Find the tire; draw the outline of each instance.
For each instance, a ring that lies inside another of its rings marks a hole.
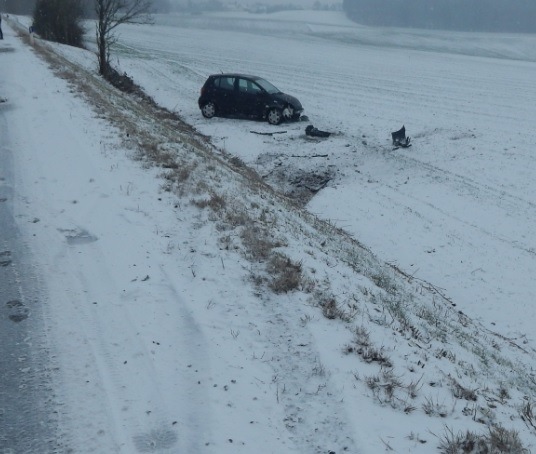
[[[201,111],[203,116],[208,119],[213,118],[216,114],[216,105],[211,101],[206,102],[201,109]]]
[[[267,116],[267,121],[272,125],[277,125],[281,123],[283,116],[281,111],[277,108],[272,108],[268,111]]]

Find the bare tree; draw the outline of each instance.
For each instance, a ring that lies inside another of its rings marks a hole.
[[[98,53],[99,73],[105,77],[109,75],[111,69],[109,61],[111,48],[117,40],[114,31],[119,25],[129,23],[149,23],[151,19],[150,14],[152,4],[152,0],[95,0],[95,9],[97,17],[96,34]]]

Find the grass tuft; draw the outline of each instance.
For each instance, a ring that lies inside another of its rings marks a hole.
[[[286,256],[280,253],[274,253],[267,264],[267,270],[271,278],[269,285],[270,289],[277,294],[286,293],[300,288],[302,281],[302,264],[298,262],[294,262]]]
[[[490,428],[489,434],[484,434],[478,435],[469,431],[462,433],[454,434],[451,429],[446,428],[446,432],[440,442],[439,451],[442,454],[526,454],[530,452],[523,447],[517,432],[507,430],[499,426]]]

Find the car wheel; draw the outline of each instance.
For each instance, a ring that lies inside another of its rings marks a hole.
[[[204,104],[201,110],[202,114],[204,117],[209,119],[214,117],[216,113],[216,106],[213,101],[208,101],[208,102]]]
[[[268,122],[273,125],[277,125],[281,123],[282,119],[282,115],[281,111],[277,108],[272,108],[268,111],[267,118]]]

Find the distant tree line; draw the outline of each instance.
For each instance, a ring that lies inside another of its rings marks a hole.
[[[0,12],[22,15],[32,15],[39,0],[0,0]],[[84,18],[96,18],[95,5],[95,0],[78,0],[82,10]],[[170,12],[173,8],[173,2],[170,0],[152,0],[153,11],[165,13]]]
[[[169,6],[169,2],[165,0],[0,0],[0,7],[4,3],[3,13],[26,15],[31,14],[33,21],[30,29],[43,39],[83,48],[83,43],[85,32],[83,25],[86,18],[90,17],[95,18],[97,54],[99,69],[99,74],[112,83],[122,89],[132,88],[133,82],[126,74],[122,75],[110,64],[111,50],[117,41],[116,28],[123,24],[134,24],[151,23],[151,14],[155,1],[163,6]]]
[[[74,46],[82,47],[84,30],[82,26],[83,10],[82,0],[37,0],[33,13],[33,28],[44,39]]]
[[[0,0],[0,6],[3,5],[3,12],[20,15],[32,15],[34,12],[39,0]],[[81,6],[81,7],[85,16],[94,14],[94,0],[80,0],[76,2]]]
[[[366,25],[383,26],[391,26],[468,31],[508,32],[515,32],[532,33],[536,32],[536,0],[343,0],[343,9],[349,18],[356,22]]]

